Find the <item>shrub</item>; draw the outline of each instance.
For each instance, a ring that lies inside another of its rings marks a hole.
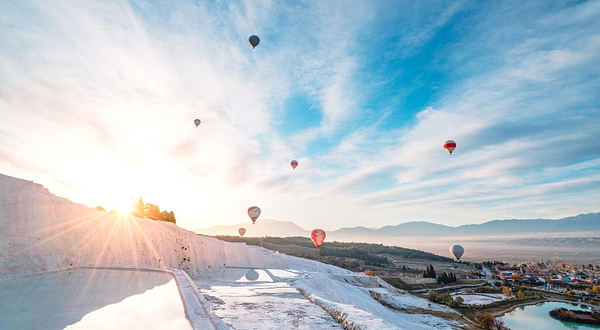
[[[485,312],[487,313],[479,313],[474,316],[475,321],[482,327],[487,330],[501,330],[503,327],[503,322],[495,319],[489,312]]]
[[[437,295],[435,291],[429,291],[428,296],[428,300],[433,301],[431,302],[436,302],[437,300]]]

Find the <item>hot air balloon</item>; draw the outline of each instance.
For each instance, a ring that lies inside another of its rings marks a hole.
[[[454,257],[458,262],[463,255],[464,253],[464,248],[460,245],[452,245],[450,248],[450,252]]]
[[[253,225],[257,219],[260,215],[261,213],[261,209],[257,206],[252,206],[248,208],[248,212],[247,210],[249,216],[253,222]]]
[[[326,237],[326,232],[321,229],[314,229],[311,233],[311,239],[315,245],[318,250],[323,243]]]
[[[246,232],[246,229],[244,228],[239,228],[238,233],[239,231],[240,236],[241,236],[243,237]]]
[[[294,170],[298,165],[298,161],[296,160],[292,160],[290,163],[290,164]]]
[[[194,122],[195,126],[197,127],[201,124],[201,120],[199,119],[195,119]]]
[[[249,37],[249,42],[253,48],[253,49],[257,47],[255,46],[258,46],[260,42],[260,38],[258,37],[259,36],[253,35]]]
[[[452,140],[448,140],[443,144],[443,148],[447,150],[448,151],[451,156],[453,151],[456,147],[456,142]]]

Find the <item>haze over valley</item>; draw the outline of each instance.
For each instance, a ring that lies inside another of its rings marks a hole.
[[[458,243],[465,247],[466,252],[463,259],[480,261],[489,260],[502,260],[518,262],[527,261],[549,260],[561,262],[590,263],[600,263],[600,213],[589,213],[555,220],[547,219],[495,220],[477,224],[454,227],[426,222],[408,222],[393,226],[385,226],[380,228],[350,227],[327,231],[327,239],[348,242],[365,242],[413,248],[442,255],[448,255],[448,247]],[[310,232],[292,222],[265,219],[253,225],[242,223],[231,225],[224,225],[195,230],[196,232],[209,235],[237,235],[238,228],[243,227],[247,230],[246,236],[254,237],[271,236],[281,237],[300,236],[309,236]]]

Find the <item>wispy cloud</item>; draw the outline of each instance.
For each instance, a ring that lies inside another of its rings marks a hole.
[[[381,225],[413,220],[428,220],[453,224],[507,217],[554,217],[595,210],[600,185],[598,177],[600,102],[600,1],[550,6],[541,1],[526,3],[438,3],[340,2],[282,3],[273,1],[212,3],[184,2],[172,3],[115,1],[51,2],[15,1],[2,6],[0,37],[0,172],[41,181],[57,193],[87,204],[106,204],[140,195],[178,212],[181,225],[193,228],[243,220],[248,205],[261,204],[265,217],[331,228],[354,225]],[[285,136],[278,130],[287,99],[303,94],[323,117],[319,125]],[[440,145],[450,137],[459,143],[454,156],[446,155]],[[262,44],[253,51],[246,42],[249,34],[260,34]],[[310,144],[329,143],[321,152],[311,152]],[[292,157],[301,161],[295,172],[288,165]],[[192,119],[202,118],[200,128],[193,127]]]

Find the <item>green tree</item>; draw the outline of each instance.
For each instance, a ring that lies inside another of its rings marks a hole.
[[[424,269],[423,273],[423,277],[426,278],[436,278],[436,274],[433,265],[429,265]]]

